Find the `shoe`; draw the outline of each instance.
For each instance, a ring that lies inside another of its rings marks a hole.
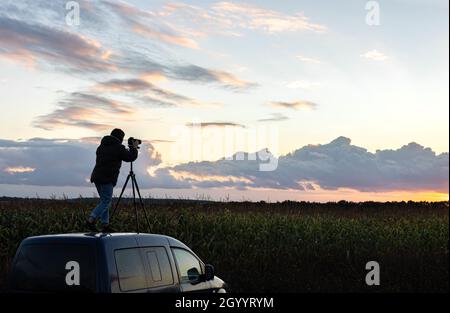
[[[95,223],[92,223],[88,221],[86,221],[85,225],[87,229],[91,232],[98,232],[98,230]]]
[[[112,233],[116,231],[108,224],[107,225],[103,225],[102,228],[102,233]]]

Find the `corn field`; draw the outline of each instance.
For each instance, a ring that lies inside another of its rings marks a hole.
[[[188,245],[206,262],[215,265],[216,274],[227,282],[232,292],[449,292],[449,233],[448,202],[434,203],[355,203],[342,202],[325,204],[298,202],[275,203],[186,201],[153,201],[147,200],[146,204],[150,225],[146,225],[145,220],[140,213],[140,232],[159,233],[175,237]],[[0,288],[4,288],[9,268],[17,247],[24,238],[35,235],[78,232],[83,232],[85,218],[95,203],[95,199],[58,200],[22,199],[7,199],[0,202]],[[125,203],[119,210],[113,221],[114,229],[123,232],[135,231],[135,215],[130,203]],[[381,285],[368,287],[365,282],[366,271],[365,266],[368,261],[378,261],[381,271]]]

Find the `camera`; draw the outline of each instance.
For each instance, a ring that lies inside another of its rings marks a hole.
[[[129,146],[133,146],[137,148],[140,148],[138,147],[141,143],[142,145],[142,140],[131,137],[128,140],[128,144]]]

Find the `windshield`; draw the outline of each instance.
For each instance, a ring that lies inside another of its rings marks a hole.
[[[21,291],[52,292],[52,291],[67,292],[84,292],[95,291],[96,272],[95,265],[95,251],[93,246],[79,244],[54,243],[50,244],[32,244],[22,246],[17,259],[13,267],[11,279],[12,290]]]

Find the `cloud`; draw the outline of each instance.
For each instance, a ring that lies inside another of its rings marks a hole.
[[[375,61],[384,61],[388,59],[389,57],[383,53],[378,51],[379,50],[372,50],[360,55],[363,59],[364,58]]]
[[[120,118],[121,120],[132,117],[133,111],[129,107],[122,103],[96,95],[78,92],[74,92],[67,95],[57,103],[57,108],[51,113],[36,117],[33,122],[33,126],[48,130],[70,126],[75,127],[87,128],[99,131],[111,128],[110,123],[100,123],[99,120],[105,120],[114,121]]]
[[[149,28],[142,24],[138,24],[133,26],[133,31],[148,37],[160,40],[165,42],[174,44],[193,49],[199,49],[198,44],[193,40],[188,38],[177,36],[173,34],[167,34],[161,33]]]
[[[294,89],[311,89],[315,87],[317,87],[321,85],[320,83],[307,81],[303,80],[297,80],[299,81],[295,81],[289,82],[286,86],[287,88]]]
[[[35,168],[19,166],[15,167],[8,167],[4,169],[4,173],[5,172],[9,174],[23,173],[32,172],[36,169]]]
[[[187,123],[186,126],[189,127],[200,127],[204,128],[209,127],[238,127],[245,128],[245,126],[244,125],[231,122],[205,122],[201,123]]]
[[[199,49],[197,42],[190,38],[183,36],[162,20],[158,19],[158,15],[150,11],[146,11],[122,2],[115,2],[103,1],[104,4],[110,7],[113,11],[131,31],[143,36],[159,41],[184,47],[194,49]]]
[[[157,13],[168,19],[173,20],[176,25],[189,27],[190,25],[194,24],[205,33],[216,33],[224,35],[237,36],[241,36],[241,30],[249,30],[258,31],[270,34],[284,32],[297,32],[302,31],[325,32],[327,27],[320,24],[310,22],[308,18],[303,13],[287,14],[273,10],[267,9],[259,6],[241,3],[224,1],[215,3],[208,8],[201,7],[182,3],[174,3],[166,5],[163,11]]]
[[[147,80],[138,78],[133,78],[131,79],[113,79],[99,83],[93,87],[93,90],[104,92],[114,92],[125,93],[141,103],[145,105],[149,104],[161,107],[194,106],[204,106],[202,107],[214,106],[214,104],[205,103],[188,97],[159,87],[155,85]]]
[[[175,66],[168,68],[166,72],[168,76],[176,79],[190,81],[194,81],[208,83],[217,83],[234,90],[241,90],[251,88],[258,86],[256,83],[243,80],[232,74],[224,71],[209,69],[202,67],[194,65],[182,65],[180,66]]]
[[[297,100],[299,101],[285,102],[271,102],[271,104],[273,107],[277,107],[295,109],[300,109],[304,108],[315,109],[317,106],[317,104],[309,101],[301,100]]]
[[[232,21],[237,22],[240,26],[249,28],[250,29],[259,29],[271,33],[289,31],[302,31],[306,30],[311,31],[318,31],[322,32],[326,30],[326,27],[318,24],[310,23],[308,18],[301,13],[298,13],[294,15],[289,15],[255,6],[247,4],[232,2],[220,2],[212,6],[217,11],[220,16],[228,16]]]
[[[113,79],[99,83],[93,88],[101,91],[106,91],[117,92],[124,91],[129,92],[146,90],[154,88],[154,85],[144,80],[140,79]]]
[[[110,51],[102,46],[98,41],[84,36],[55,29],[43,25],[35,24],[31,24],[15,19],[9,18],[0,14],[0,56],[19,62],[23,63],[29,66],[33,66],[38,62],[43,63],[47,66],[59,66],[72,71],[90,72],[101,71],[111,71],[115,69],[115,66],[109,62]]]
[[[421,191],[448,192],[449,182],[449,153],[437,155],[431,150],[415,143],[411,143],[396,150],[379,150],[374,154],[363,148],[351,145],[350,139],[341,136],[328,144],[306,146],[286,155],[279,157],[277,170],[270,172],[262,172],[257,169],[261,161],[254,157],[252,161],[247,154],[244,160],[237,161],[235,155],[232,160],[224,159],[213,162],[192,162],[172,167],[172,172],[190,173],[191,177],[212,176],[226,177],[230,176],[242,178],[237,186],[241,188],[261,188],[307,190],[317,187],[328,190],[336,190],[340,188],[347,188],[365,192],[412,191]],[[189,184],[200,187],[210,186],[219,187],[231,186],[230,184],[215,180],[200,180],[190,179]]]
[[[314,63],[318,64],[322,62],[321,61],[317,59],[303,56],[301,55],[295,56],[298,57],[296,58],[303,62],[310,63]]]
[[[95,152],[101,138],[83,138],[78,140],[68,139],[49,139],[35,138],[24,141],[0,140],[0,180],[0,184],[7,184],[53,186],[90,186],[89,178],[95,162]],[[150,186],[150,177],[145,174],[148,167],[157,166],[161,163],[161,157],[150,142],[145,141],[141,147],[138,159],[135,163],[135,172],[142,174],[142,188]],[[122,185],[128,172],[124,165],[119,181]],[[160,181],[171,181],[165,177],[162,171]],[[181,184],[173,179],[175,187]],[[12,171],[9,169],[27,169]],[[141,184],[141,177],[138,173],[138,178]]]
[[[273,115],[272,113],[272,117],[256,120],[259,122],[273,122],[284,121],[289,119],[288,117],[283,115],[283,114],[278,113],[274,113]]]
[[[174,140],[158,139],[151,139],[153,140],[149,140],[149,142],[154,143],[172,143],[176,142]]]
[[[94,79],[103,74],[127,73],[140,76],[150,73],[157,73],[167,78],[204,84],[209,83],[235,90],[243,90],[258,85],[240,78],[233,74],[219,69],[210,69],[179,60],[173,57],[171,53],[158,44],[162,42],[189,45],[189,41],[180,39],[172,32],[166,22],[155,13],[139,9],[120,2],[114,3],[106,1],[92,2],[81,1],[83,25],[77,28],[75,33],[68,27],[54,18],[62,16],[61,8],[65,8],[65,1],[56,1],[49,4],[39,1],[32,1],[29,9],[42,14],[31,14],[18,3],[0,4],[0,57],[32,67],[38,66],[50,71],[69,73],[83,79]],[[120,23],[116,23],[116,18],[129,24],[133,24],[134,28],[121,27]],[[135,38],[130,35],[145,31],[146,36]],[[140,22],[145,18],[145,23]],[[153,31],[154,35],[148,36]]]
[[[127,97],[130,102],[143,106],[155,106],[164,108],[179,107],[217,107],[219,103],[210,103],[204,102],[187,97],[159,87],[145,79],[135,78],[129,78],[127,79],[112,79],[97,83],[91,88],[89,92],[73,92],[65,95],[62,99],[58,101],[56,109],[51,113],[39,116],[35,118],[32,124],[33,126],[47,130],[66,127],[66,126],[73,127],[85,128],[97,131],[102,131],[110,128],[114,121],[122,121],[132,118],[136,109],[131,108],[129,104],[106,97],[103,94],[110,96],[114,94],[118,94],[123,97]]]
[[[99,83],[95,88],[103,91],[116,92],[135,92],[137,91],[144,92],[158,96],[164,99],[176,102],[187,103],[193,103],[196,101],[183,95],[177,94],[167,90],[160,88],[153,84],[142,79],[114,79]]]
[[[173,61],[166,65],[149,59],[147,55],[134,51],[129,51],[118,61],[120,62],[119,67],[129,72],[139,74],[142,78],[150,72],[153,76],[157,73],[162,77],[183,81],[202,84],[213,84],[236,91],[241,91],[259,86],[257,83],[242,79],[235,75],[226,71],[218,70],[187,63]]]
[[[410,143],[398,149],[392,150],[379,150],[374,153],[368,151],[364,148],[352,145],[349,138],[340,137],[327,144],[320,145],[307,145],[288,154],[278,157],[278,166],[275,171],[267,172],[259,171],[259,165],[267,161],[267,156],[273,157],[267,149],[254,153],[237,153],[230,158],[225,158],[215,161],[190,162],[171,167],[161,167],[162,157],[149,141],[145,140],[135,167],[141,188],[223,188],[227,187],[241,189],[267,188],[277,190],[313,190],[318,188],[325,190],[351,189],[363,192],[424,191],[448,193],[449,183],[449,153],[438,154],[416,143]],[[89,184],[86,180],[89,176],[95,161],[95,150],[100,138],[86,138],[77,140],[65,139],[48,139],[36,138],[24,141],[0,140],[0,171],[5,174],[0,176],[0,184],[17,184],[55,186],[84,186]],[[121,173],[120,185],[127,173],[125,168]]]
[[[33,171],[9,173],[8,175],[0,175],[0,183],[7,184],[16,184],[54,186],[67,186],[74,185],[79,186],[86,185],[86,178],[90,175],[89,170],[89,166],[95,159],[95,146],[90,144],[79,141],[44,140],[37,138],[26,141],[12,141],[4,140],[0,141],[0,172],[4,171],[9,168],[33,168]]]
[[[178,104],[174,102],[170,101],[162,100],[162,99],[150,96],[144,96],[146,95],[142,96],[134,96],[134,100],[139,104],[148,107],[170,108],[173,108],[178,106]]]

